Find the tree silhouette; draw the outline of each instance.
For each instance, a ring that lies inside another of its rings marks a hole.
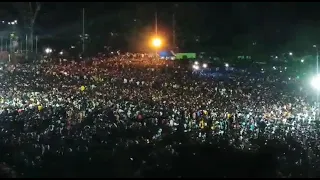
[[[28,39],[29,48],[27,50],[31,52],[33,52],[34,47],[33,42],[34,44],[34,27],[36,19],[41,8],[41,4],[38,2],[14,2],[13,4],[14,8],[16,8],[20,15],[23,22],[22,22],[27,33],[29,38]]]

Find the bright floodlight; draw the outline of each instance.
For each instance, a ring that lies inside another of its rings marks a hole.
[[[199,65],[193,65],[193,69],[198,70],[200,69]]]
[[[301,63],[305,62],[304,61],[304,59],[301,59]]]
[[[45,51],[46,54],[48,54],[52,52],[52,49],[50,48],[46,48]]]
[[[195,61],[194,64],[197,65],[199,64],[198,61]]]
[[[63,51],[60,51],[59,54],[62,55],[63,55]]]
[[[205,62],[203,65],[203,68],[207,68],[207,64]]]
[[[292,56],[294,54],[291,52],[289,52],[289,55]]]
[[[312,78],[311,82],[311,86],[318,91],[320,91],[320,74],[316,75],[316,76]]]
[[[154,40],[153,38],[152,44],[153,42],[153,46],[157,48],[161,46],[162,43],[160,39],[159,38],[155,38]]]
[[[226,62],[225,67],[229,67],[229,64],[227,63]]]

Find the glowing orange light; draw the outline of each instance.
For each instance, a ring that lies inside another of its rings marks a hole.
[[[161,47],[162,43],[161,39],[157,38],[154,38],[152,42],[153,46],[157,48]]]

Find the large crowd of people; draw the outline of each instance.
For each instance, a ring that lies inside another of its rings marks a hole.
[[[277,74],[259,70],[254,72],[248,69],[227,68],[228,78],[216,78],[212,76],[205,76],[199,70],[195,71],[187,65],[168,60],[162,60],[140,55],[119,55],[111,57],[101,57],[93,58],[88,62],[61,61],[36,64],[3,65],[0,72],[0,160],[4,163],[0,174],[22,177],[317,177],[320,151],[320,145],[317,140],[319,133],[318,112],[312,95],[303,88],[303,80],[287,76],[285,72]],[[210,68],[213,72],[218,70],[213,64]]]

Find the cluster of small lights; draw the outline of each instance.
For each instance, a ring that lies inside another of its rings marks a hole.
[[[273,70],[277,70],[277,69],[274,65],[272,68]],[[284,70],[287,70],[287,67],[284,67]],[[264,71],[264,69],[261,69],[261,71]],[[283,70],[278,71],[281,73],[282,71]]]
[[[200,66],[198,61],[195,61],[192,67],[194,68],[192,69],[199,70],[200,68]],[[204,69],[208,67],[209,66],[205,63],[203,63],[202,65],[202,69],[203,67]]]
[[[3,24],[7,23],[9,25],[14,25],[18,23],[18,22],[19,21],[15,20],[11,22],[2,21]]]
[[[200,65],[198,61],[195,61],[192,67],[193,69],[198,70],[200,69]],[[208,64],[204,63],[203,63],[201,67],[204,69],[208,67]],[[227,63],[226,62],[224,66],[227,68],[229,67],[229,64]]]
[[[193,69],[198,70],[200,69],[199,65],[195,64],[193,65]]]
[[[46,54],[48,54],[52,53],[52,49],[50,48],[46,48],[45,51]]]

